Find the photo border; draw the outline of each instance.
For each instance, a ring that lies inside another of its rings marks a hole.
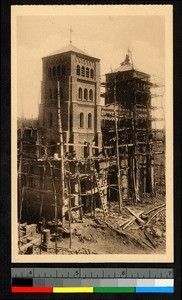
[[[54,5],[38,6],[12,6],[11,9],[12,14],[11,31],[11,46],[12,52],[11,56],[12,76],[11,78],[12,82],[11,106],[12,110],[11,132],[12,132],[11,138],[12,148],[11,159],[12,165],[12,238],[12,262],[19,262],[23,263],[36,262],[35,260],[38,256],[39,263],[46,263],[49,257],[49,262],[79,263],[81,262],[90,263],[103,262],[101,263],[109,262],[113,263],[122,262],[135,263],[136,261],[146,263],[166,262],[171,263],[174,261],[173,216],[173,193],[173,176],[171,178],[171,173],[173,174],[173,105],[172,101],[173,97],[173,50],[172,5],[141,5],[118,5],[122,8],[122,12],[125,16],[127,13],[135,15],[140,14],[151,15],[151,13],[157,15],[164,15],[166,20],[165,29],[166,29],[165,38],[167,46],[165,48],[166,52],[165,56],[166,78],[166,99],[165,103],[166,107],[166,176],[166,213],[167,217],[166,254],[134,254],[132,255],[120,254],[84,255],[59,255],[49,254],[39,256],[31,255],[17,255],[18,247],[18,237],[16,225],[17,223],[17,184],[16,180],[17,176],[17,157],[16,159],[17,147],[16,145],[17,141],[16,123],[17,111],[16,99],[17,91],[17,81],[16,72],[17,68],[16,61],[17,54],[16,41],[16,18],[19,14],[28,15],[32,14],[40,16],[40,11],[43,11],[49,15],[54,12],[54,16],[58,14],[58,10]],[[87,9],[87,15],[92,14],[96,15],[113,14],[118,15],[118,9],[117,5],[107,6],[109,5],[102,5],[100,10],[99,4],[95,6],[93,5],[72,5],[71,9],[80,15],[82,13],[84,14]],[[61,11],[66,14],[71,5],[64,5]],[[56,8],[56,12],[53,10]]]

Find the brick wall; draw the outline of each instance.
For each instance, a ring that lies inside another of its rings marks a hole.
[[[93,139],[100,142],[101,137],[100,132],[101,132],[100,123],[101,115],[99,103],[100,99],[100,60],[79,53],[69,52],[43,58],[43,75],[41,99],[41,103],[39,113],[39,125],[45,128],[44,141],[49,143],[58,140],[57,127],[58,120],[57,111],[58,99],[56,94],[56,90],[58,87],[58,80],[60,83],[61,117],[63,131],[66,131],[67,142],[78,142],[83,143],[86,141],[92,143]],[[77,75],[77,67],[78,65],[85,68],[85,76],[81,73]],[[80,113],[83,113],[84,117],[83,127],[80,127]],[[88,114],[91,114],[91,126],[88,126]],[[79,97],[79,88],[82,88],[82,97]],[[65,68],[65,74],[62,74],[62,69],[63,64]],[[57,74],[57,67],[60,67],[59,74]],[[79,150],[80,155],[83,151]]]

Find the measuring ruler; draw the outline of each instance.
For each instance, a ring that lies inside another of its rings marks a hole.
[[[23,292],[51,293],[115,293],[170,293],[174,293],[174,270],[171,268],[115,268],[11,268],[12,288],[12,292],[19,293]]]

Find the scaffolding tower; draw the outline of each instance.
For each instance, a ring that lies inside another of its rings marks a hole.
[[[127,62],[118,71],[106,74],[106,81],[101,84],[105,87],[105,105],[102,109],[102,125],[103,145],[105,156],[112,158],[112,167],[115,163],[117,178],[115,181],[119,183],[118,179],[120,176],[120,186],[118,186],[118,195],[120,203],[124,200],[131,199],[135,205],[144,198],[146,194],[152,196],[156,193],[157,178],[156,173],[161,172],[161,175],[164,176],[164,170],[157,171],[157,167],[164,168],[165,141],[164,130],[156,129],[156,122],[165,120],[152,112],[158,110],[158,106],[152,105],[152,97],[158,97],[157,91],[155,94],[151,94],[151,87],[157,89],[159,85],[152,83],[149,75],[137,70]]]

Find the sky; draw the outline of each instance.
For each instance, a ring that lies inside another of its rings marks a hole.
[[[87,53],[101,60],[101,75],[110,72],[111,69],[117,68],[124,59],[129,48],[132,53],[133,63],[139,69],[151,75],[155,75],[159,80],[164,82],[165,78],[165,21],[164,16],[136,15],[98,15],[72,15],[68,13],[66,16],[48,15],[33,16],[29,15],[23,16],[17,16],[16,40],[17,54],[17,113],[20,117],[23,109],[24,118],[37,117],[38,113],[38,104],[41,98],[42,62],[41,58],[64,47],[69,44],[70,38],[70,27],[73,31],[72,36],[72,44]]]

